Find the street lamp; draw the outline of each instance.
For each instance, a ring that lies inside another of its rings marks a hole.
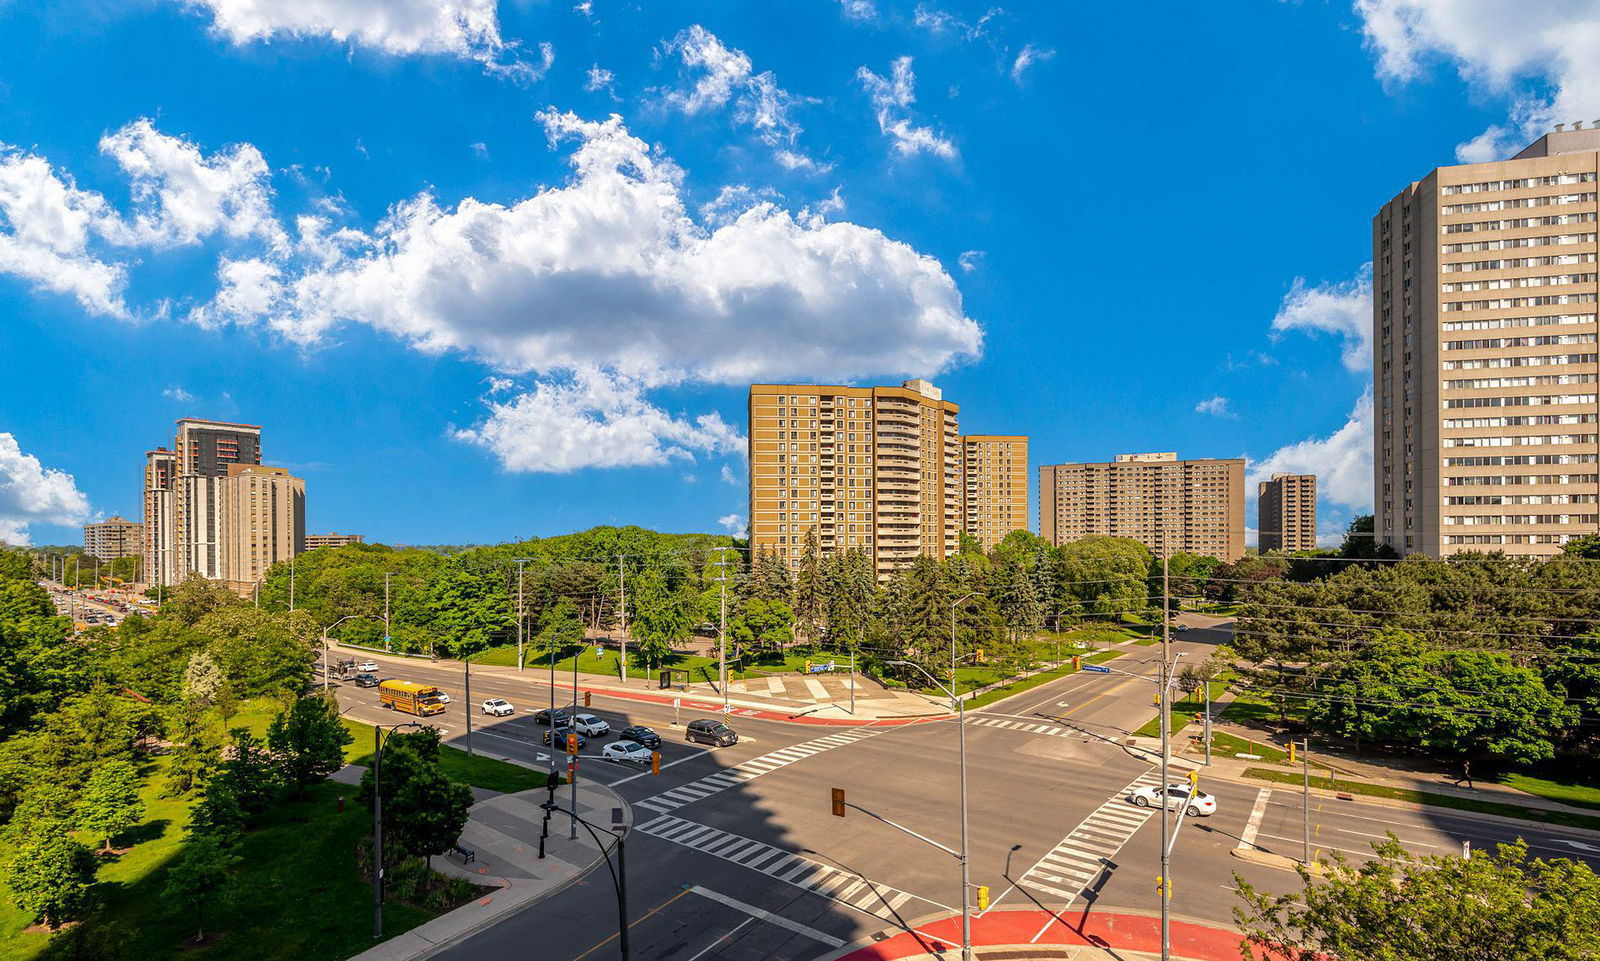
[[[609,850],[601,841],[595,825],[577,814],[575,806],[573,810],[563,810],[556,806],[552,790],[550,799],[541,805],[548,817],[550,813],[557,811],[568,814],[575,826],[581,824],[589,833],[605,858],[617,894],[619,918],[619,948],[623,961],[631,959],[627,915],[624,830],[618,826],[614,848],[617,853],[617,861],[613,867]]]
[[[968,896],[969,876],[967,773],[964,710],[964,703],[954,691],[954,657],[952,656],[951,687],[947,688],[942,684],[923,666],[914,662],[902,660],[888,661],[890,665],[909,666],[920,671],[937,687],[949,695],[955,704],[958,718],[959,765],[961,828],[960,852],[957,856],[961,869],[962,937],[962,961],[972,961],[970,901]],[[954,631],[952,631],[952,646],[954,643]]]
[[[381,759],[383,736],[383,726],[374,724],[375,747],[373,765],[374,844],[373,879],[374,901],[374,922],[373,937],[376,942],[383,937],[383,859],[381,773]],[[390,734],[403,728],[414,728],[421,729],[426,726],[418,722],[403,722],[390,727]]]

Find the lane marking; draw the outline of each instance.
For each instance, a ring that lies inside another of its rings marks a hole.
[[[810,741],[788,747],[745,761],[677,787],[634,802],[636,806],[660,815],[807,758],[879,735],[893,728],[862,726],[845,731],[821,736]]]
[[[691,892],[749,915],[751,919],[774,925],[803,936],[832,948],[841,947],[846,943],[842,940],[800,923],[703,887],[697,885],[689,889]]]
[[[628,925],[629,930],[656,914],[691,892],[686,889],[651,909]],[[581,961],[618,938],[619,933],[613,933],[574,958],[570,961]]]
[[[757,919],[752,916],[742,921],[726,934],[714,940],[699,952],[690,957],[687,961],[695,961],[722,945],[730,943],[738,932],[745,927],[751,924]]]
[[[1240,851],[1254,848],[1259,827],[1270,799],[1271,790],[1267,788],[1261,788],[1255,801],[1237,847]]]
[[[663,770],[684,762],[701,756],[711,752],[707,749],[701,748],[688,755],[669,762],[665,762],[661,766]],[[654,775],[649,771],[645,771],[611,782],[610,787],[615,787],[641,777]]]
[[[1064,900],[1063,911],[1071,905],[1141,827],[1159,812],[1159,808],[1130,806],[1125,799],[1138,788],[1160,785],[1158,772],[1151,770],[1141,775],[1094,810],[1056,845],[1042,856],[1017,879],[1016,885]]]

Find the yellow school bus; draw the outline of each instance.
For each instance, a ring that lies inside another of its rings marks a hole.
[[[431,716],[445,711],[438,687],[400,680],[385,680],[379,684],[379,700],[383,707],[419,716]]]

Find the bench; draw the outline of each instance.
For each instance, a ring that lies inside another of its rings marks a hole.
[[[475,851],[459,844],[452,846],[451,851],[461,857],[464,864],[474,862],[476,858]]]

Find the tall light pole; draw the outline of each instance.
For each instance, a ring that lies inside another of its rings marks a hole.
[[[363,615],[351,614],[340,618],[323,629],[322,634],[323,658],[323,689],[325,693],[329,690],[329,632],[334,628],[345,621]]]
[[[517,628],[517,666],[520,673],[524,668],[524,633],[525,621],[524,598],[524,565],[527,559],[519,558],[515,560],[517,567],[517,597],[516,606]]]
[[[1170,961],[1170,915],[1169,906],[1172,881],[1170,874],[1170,806],[1168,799],[1170,748],[1169,674],[1170,650],[1170,539],[1165,533],[1162,539],[1162,657],[1159,698],[1161,749],[1161,848],[1160,867],[1161,887],[1159,893],[1161,900],[1161,961]]]
[[[374,846],[373,877],[374,907],[374,920],[373,937],[375,941],[383,938],[383,884],[384,878],[382,824],[381,766],[383,725],[374,725],[375,744],[373,766]],[[403,722],[392,727],[389,733],[408,727],[421,729],[425,726],[418,722]]]
[[[729,706],[728,687],[729,678],[727,660],[726,629],[727,625],[726,618],[726,552],[732,548],[720,548],[721,555],[717,565],[719,567],[720,607],[719,645],[720,651],[719,683],[724,701],[723,713],[725,720],[730,714]]]
[[[620,659],[621,679],[625,686],[627,679],[627,619],[625,581],[624,554],[618,553],[619,583],[619,595],[621,646],[621,655]]]
[[[390,609],[390,582],[391,572],[385,572],[384,577],[385,598],[384,611],[385,647],[386,651],[392,651],[392,639]]]

